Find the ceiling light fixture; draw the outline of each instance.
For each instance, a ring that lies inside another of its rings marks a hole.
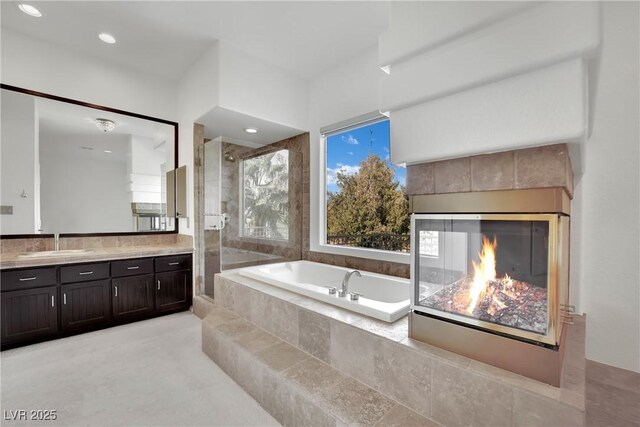
[[[101,118],[97,118],[94,122],[98,129],[102,130],[105,132],[109,132],[114,130],[116,125],[117,124],[113,121],[108,119]]]
[[[22,12],[29,15],[33,17],[42,17],[42,13],[35,7],[31,5],[22,3],[24,4],[19,4],[18,7]]]
[[[110,150],[104,150],[104,153],[110,154],[113,152]]]
[[[116,42],[116,40],[114,36],[110,34],[106,33],[101,33],[98,35],[99,39],[108,44],[115,44]]]
[[[252,134],[254,134],[258,133],[258,129],[254,128],[244,128],[245,132]]]

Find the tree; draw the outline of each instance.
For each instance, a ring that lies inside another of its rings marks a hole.
[[[256,235],[262,237],[284,239],[289,238],[280,232],[279,227],[288,226],[288,207],[289,203],[288,184],[288,151],[283,150],[250,159],[244,162],[244,223],[249,235]],[[265,231],[267,236],[259,234],[261,230]]]
[[[409,233],[408,198],[404,195],[404,190],[394,178],[394,171],[379,156],[371,154],[360,164],[359,172],[349,175],[338,171],[336,180],[340,191],[334,193],[328,192],[327,213],[327,229],[328,235],[396,234],[400,235]]]

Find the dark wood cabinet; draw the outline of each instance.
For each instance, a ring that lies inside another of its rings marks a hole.
[[[153,274],[142,275],[112,279],[112,299],[113,315],[114,319],[120,319],[133,316],[138,316],[154,312],[154,288],[153,284],[154,278]]]
[[[55,334],[58,330],[57,313],[57,286],[50,286],[41,288],[4,292],[0,295],[2,315],[1,338],[3,345],[23,341],[38,339]]]
[[[110,281],[108,279],[86,282],[82,282],[70,284],[63,284],[61,287],[61,328],[66,329],[84,328],[94,325],[105,323],[111,319]]]
[[[4,270],[0,272],[1,348],[5,349],[36,342],[80,333],[189,309],[192,301],[192,254],[180,254],[167,256],[127,259]]]
[[[191,296],[191,276],[190,271],[184,270],[175,271],[160,273],[156,273],[156,311],[165,311],[178,309],[190,304]]]

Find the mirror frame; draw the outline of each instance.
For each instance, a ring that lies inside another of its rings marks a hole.
[[[169,125],[174,127],[174,169],[178,169],[178,148],[179,126],[177,122],[171,121],[127,111],[72,99],[68,98],[36,91],[2,83],[0,83],[0,89],[8,90],[34,96],[77,105],[94,109],[110,112]],[[179,234],[179,218],[176,217],[174,230],[170,231],[115,232],[91,233],[59,233],[60,237],[84,237],[107,236],[130,235],[144,235]],[[0,235],[0,239],[17,239],[40,238],[52,238],[55,234],[46,234],[4,234]],[[176,202],[176,192],[174,192],[174,206]]]

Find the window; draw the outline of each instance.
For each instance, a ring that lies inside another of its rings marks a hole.
[[[420,230],[419,235],[419,251],[421,256],[425,256],[437,258],[439,257],[439,235],[437,231]]]
[[[274,152],[243,160],[242,166],[243,176],[243,199],[242,237],[282,240],[289,240],[289,196],[288,192],[289,162],[289,153],[287,149]]]
[[[385,117],[377,117],[366,122],[350,126],[341,126],[340,130],[324,133],[326,140],[325,191],[325,242],[329,245],[342,246],[400,252],[409,252],[410,248],[408,202],[405,192],[406,171],[404,167],[395,165],[390,162],[390,131],[389,120]]]

